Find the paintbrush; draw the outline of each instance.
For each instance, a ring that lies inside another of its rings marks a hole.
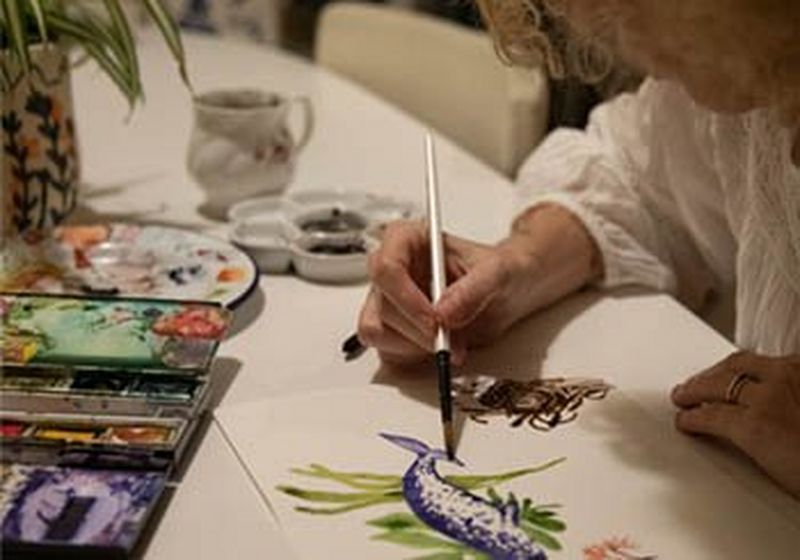
[[[434,305],[439,301],[446,287],[446,274],[444,245],[443,241],[434,144],[431,134],[427,131],[425,138],[426,186],[427,213],[431,256],[431,299]],[[440,326],[437,331],[434,349],[438,375],[439,400],[445,447],[448,457],[452,460],[454,456],[454,441],[452,397],[450,363],[450,340],[448,331]]]
[[[425,138],[426,186],[427,213],[431,253],[431,299],[434,304],[439,300],[446,286],[446,276],[444,247],[442,233],[434,146],[431,134],[427,132]],[[437,366],[439,399],[445,447],[449,459],[454,459],[454,440],[452,394],[450,364],[451,359],[449,334],[446,329],[439,327],[435,341],[435,357]],[[357,334],[352,334],[343,343],[341,349],[347,361],[357,358],[366,350],[366,346],[359,340]]]

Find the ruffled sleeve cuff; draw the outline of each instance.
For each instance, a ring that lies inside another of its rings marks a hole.
[[[637,239],[613,221],[607,219],[592,207],[591,203],[580,199],[587,197],[567,192],[550,192],[525,199],[525,207],[529,208],[544,204],[556,204],[568,210],[581,221],[598,246],[602,256],[604,268],[604,276],[595,283],[600,287],[609,288],[630,285],[639,285],[672,294],[676,294],[677,284],[674,272],[640,244]]]

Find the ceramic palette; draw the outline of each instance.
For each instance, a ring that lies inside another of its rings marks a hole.
[[[257,283],[258,273],[251,259],[244,253],[225,241],[185,230],[159,226],[114,223],[60,227],[43,236],[31,236],[9,243],[3,252],[0,270],[0,291],[72,294],[95,296],[141,297],[163,299],[181,298],[217,302],[230,308],[245,299]]]
[[[233,242],[247,251],[256,261],[261,271],[269,273],[284,273],[292,270],[300,276],[312,280],[329,283],[342,283],[363,281],[367,274],[367,253],[377,245],[383,226],[390,221],[419,215],[417,209],[410,203],[372,194],[350,191],[306,191],[278,197],[267,197],[243,202],[231,208],[229,215],[232,225],[230,236]]]

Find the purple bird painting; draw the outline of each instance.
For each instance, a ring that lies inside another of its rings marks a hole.
[[[513,497],[503,504],[495,504],[445,480],[436,470],[438,460],[448,460],[445,451],[431,448],[423,442],[409,437],[382,433],[382,437],[398,446],[415,454],[416,458],[404,475],[402,481],[403,496],[408,506],[419,519],[432,529],[496,560],[546,560],[546,554],[520,527],[519,505]],[[455,463],[464,465],[456,458]]]

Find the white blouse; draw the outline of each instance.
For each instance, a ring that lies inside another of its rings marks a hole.
[[[800,354],[800,171],[791,160],[792,133],[770,109],[755,110],[741,115],[716,115],[693,102],[679,86],[663,81],[647,80],[636,94],[625,94],[595,109],[586,130],[558,130],[552,133],[521,167],[518,177],[521,205],[527,206],[551,201],[565,206],[581,219],[601,249],[605,266],[604,286],[641,285],[670,293],[697,310],[714,293],[722,313],[725,298],[735,305],[735,342],[739,347],[770,355]]]

